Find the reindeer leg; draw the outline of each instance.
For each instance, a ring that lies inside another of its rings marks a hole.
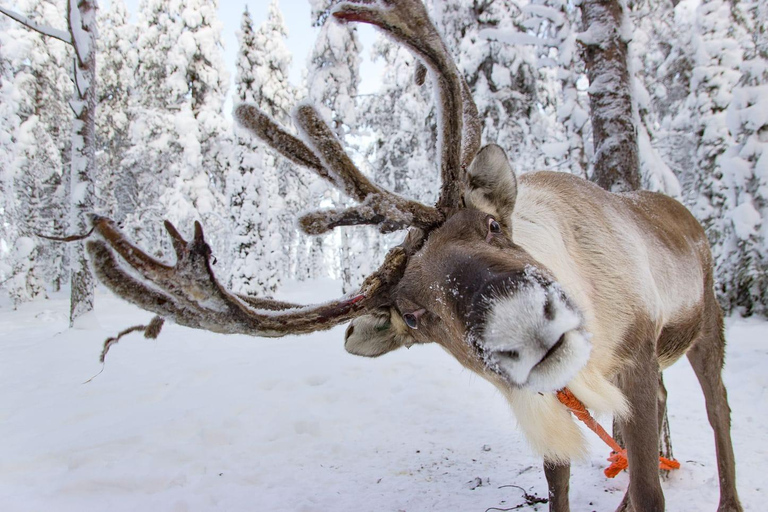
[[[558,463],[544,460],[544,470],[548,486],[549,494],[549,512],[570,512],[569,503],[569,496],[570,463]]]
[[[638,512],[662,512],[664,508],[664,499],[658,472],[658,442],[659,438],[658,419],[658,403],[659,369],[654,340],[654,330],[652,326],[639,326],[632,331],[637,338],[633,340],[625,340],[628,346],[632,344],[633,352],[636,356],[635,364],[629,366],[619,375],[618,384],[628,401],[631,409],[631,415],[620,423],[628,454],[630,480],[627,495],[618,510],[628,509]]]
[[[708,302],[711,304],[711,314],[705,314],[705,324],[702,332],[689,351],[687,356],[697,376],[705,397],[708,419],[714,431],[720,488],[720,499],[718,512],[741,512],[742,508],[739,501],[736,488],[735,461],[730,432],[730,408],[728,404],[726,390],[722,381],[721,373],[724,362],[725,340],[723,330],[722,313],[713,296]]]

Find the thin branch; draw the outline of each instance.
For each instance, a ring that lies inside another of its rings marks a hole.
[[[83,240],[89,237],[96,227],[94,225],[87,233],[80,235],[73,235],[61,237],[41,234],[36,232],[36,236],[45,239],[53,241],[64,242],[70,242]]]
[[[69,32],[60,30],[49,26],[39,24],[22,15],[0,6],[0,12],[15,20],[30,29],[43,35],[57,39],[69,45],[73,45],[71,34]]]

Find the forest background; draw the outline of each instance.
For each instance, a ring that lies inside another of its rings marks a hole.
[[[255,26],[246,6],[239,29],[234,89],[230,91],[215,0],[142,0],[132,17],[122,0],[113,0],[97,12],[94,167],[89,188],[72,179],[73,147],[73,47],[43,36],[2,15],[0,19],[0,307],[11,307],[68,288],[77,254],[70,245],[47,240],[37,235],[65,236],[76,232],[86,202],[92,212],[114,218],[132,239],[161,259],[173,259],[161,222],[166,218],[186,232],[199,219],[215,252],[217,272],[235,292],[269,296],[282,282],[329,277],[342,280],[347,291],[371,271],[402,235],[382,235],[360,226],[319,237],[306,237],[295,228],[296,213],[312,208],[345,205],[348,199],[264,147],[234,125],[228,112],[233,104],[252,101],[285,126],[290,126],[290,109],[306,98],[318,105],[367,175],[392,191],[427,202],[434,202],[438,177],[435,154],[435,113],[431,87],[414,83],[415,62],[409,53],[383,38],[374,43],[371,56],[379,62],[378,91],[360,94],[362,50],[356,27],[339,25],[328,19],[329,0],[311,0],[311,22],[318,34],[299,85],[289,80],[292,56],[286,44],[287,32],[278,0],[270,2],[265,22]],[[683,201],[705,226],[716,258],[717,295],[727,313],[768,316],[768,5],[761,1],[627,0],[622,34],[629,43],[629,64],[643,188],[664,192]],[[502,145],[519,173],[548,169],[592,177],[594,156],[588,94],[590,87],[581,53],[591,34],[583,31],[578,5],[563,0],[449,0],[427,2],[429,11],[469,83],[483,120],[483,142]],[[67,31],[64,0],[20,0],[5,5],[38,24]]]

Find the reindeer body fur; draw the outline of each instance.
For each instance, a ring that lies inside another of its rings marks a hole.
[[[523,175],[518,180],[517,202],[511,219],[514,241],[550,271],[583,313],[592,346],[589,362],[567,385],[585,405],[599,414],[611,414],[621,417],[631,414],[624,396],[615,384],[616,377],[631,360],[622,356],[634,338],[627,335],[638,322],[653,323],[657,340],[665,327],[703,315],[705,280],[711,277],[709,252],[704,231],[682,205],[663,195],[645,192],[622,195],[612,194],[585,180],[562,173],[539,172]],[[571,416],[552,394],[543,394],[524,389],[512,389],[500,383],[499,388],[510,403],[521,428],[534,450],[548,460],[559,461],[582,458],[586,450],[584,438]],[[661,368],[667,367],[684,354],[695,335],[672,346],[656,346]],[[671,243],[668,225],[686,228],[685,243]]]

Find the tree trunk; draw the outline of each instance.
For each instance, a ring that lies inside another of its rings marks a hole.
[[[96,145],[95,130],[96,96],[95,78],[96,74],[96,6],[93,0],[68,0],[68,24],[75,53],[74,77],[75,91],[71,105],[75,114],[73,130],[70,190],[70,230],[75,233],[86,233],[89,228],[87,215],[93,212],[94,180],[96,168],[95,149]],[[94,279],[86,260],[83,242],[72,243],[70,251],[71,281],[70,327],[74,324],[77,318],[93,309]]]
[[[622,38],[622,21],[624,13],[618,0],[584,0],[581,5],[584,32],[577,37],[584,47],[584,55],[590,87],[589,92],[595,153],[592,180],[608,191],[624,192],[641,189],[637,140],[633,119],[631,89],[627,60],[628,42]]]
[[[605,189],[614,192],[626,192],[641,189],[637,137],[632,112],[632,92],[627,62],[628,42],[622,38],[624,13],[619,0],[584,0],[581,5],[584,32],[577,37],[584,47],[584,55],[590,87],[589,92],[595,153],[592,180]],[[672,447],[666,405],[666,393],[661,374],[659,374],[659,451],[661,455],[672,459]],[[614,420],[613,427],[614,438],[621,446],[625,446],[619,424]],[[667,477],[668,471],[661,471],[663,479]]]

